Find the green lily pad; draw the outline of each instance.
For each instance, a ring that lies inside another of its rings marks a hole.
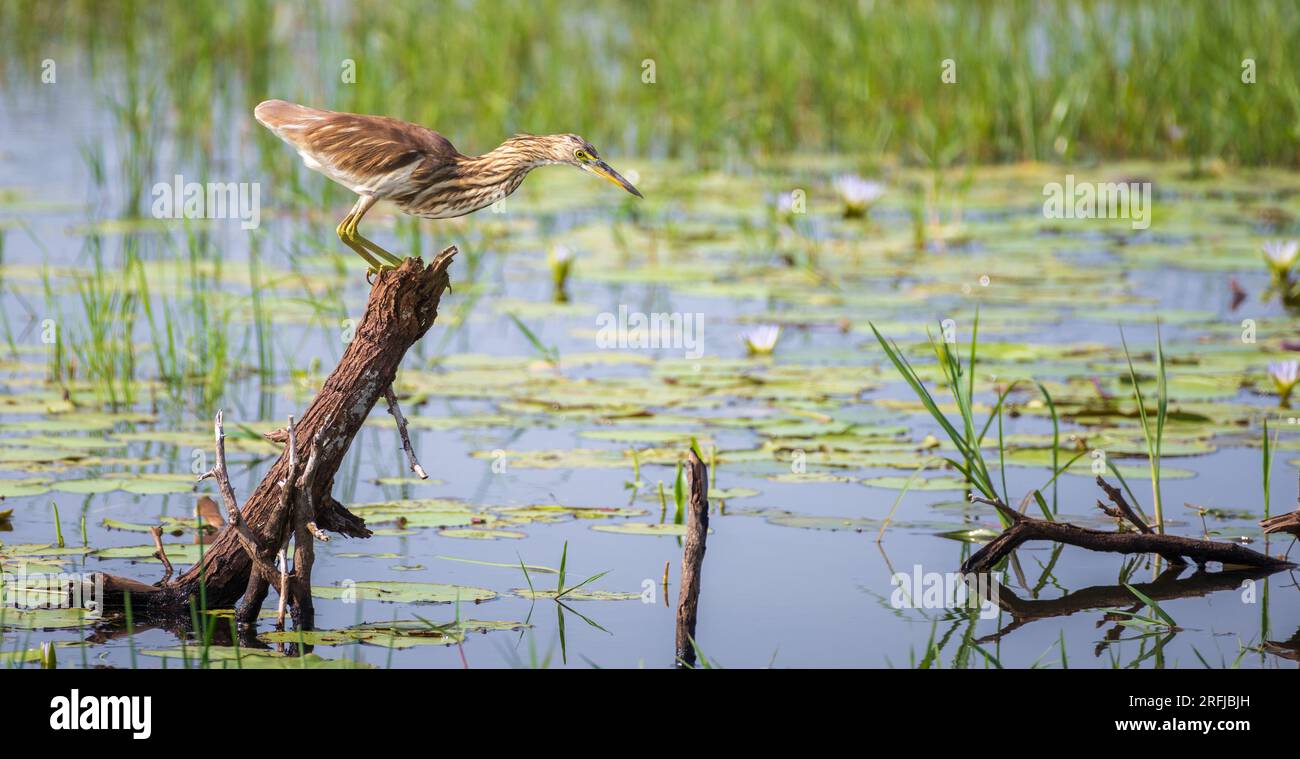
[[[898,490],[908,487],[908,491],[928,491],[963,490],[967,489],[967,483],[960,478],[948,477],[916,478],[897,476],[881,476],[861,480],[862,484],[873,487]]]
[[[442,537],[479,540],[518,539],[523,539],[527,537],[527,533],[505,530],[487,530],[463,528],[441,529],[438,534]]]
[[[496,592],[483,588],[446,584],[394,581],[359,581],[346,586],[313,586],[313,595],[322,598],[350,601],[373,600],[396,603],[430,603],[479,602],[497,598]]]
[[[640,592],[622,592],[595,590],[582,588],[567,592],[558,599],[565,602],[572,601],[605,601],[636,600],[642,597]],[[521,597],[530,599],[549,598],[554,599],[558,596],[555,590],[516,588],[510,592]]]
[[[92,556],[103,559],[127,559],[161,563],[152,555],[157,551],[153,545],[138,545],[134,546],[110,547],[93,551]],[[201,546],[193,543],[164,543],[164,549],[169,560],[175,564],[193,564],[199,562]]]
[[[349,659],[325,659],[313,653],[302,656],[288,656],[262,649],[209,646],[205,652],[193,645],[183,649],[179,647],[167,649],[146,649],[139,651],[141,655],[161,658],[167,661],[169,667],[196,667],[205,653],[209,662],[209,667],[216,669],[347,669],[372,668],[376,666]]]
[[[661,523],[625,522],[616,524],[601,524],[593,525],[592,529],[596,531],[630,535],[661,536],[672,536],[683,537],[686,533],[686,524]]]

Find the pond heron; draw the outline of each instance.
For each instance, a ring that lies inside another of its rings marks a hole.
[[[321,110],[277,99],[261,102],[253,111],[257,120],[298,151],[306,166],[345,186],[360,197],[337,227],[337,235],[375,271],[398,266],[402,260],[357,232],[360,219],[379,200],[391,200],[406,214],[435,219],[458,217],[494,204],[514,192],[532,169],[547,164],[569,164],[605,179],[642,198],[640,191],[602,160],[594,146],[575,134],[538,135],[518,134],[479,157],[462,155],[445,136],[422,126],[391,118]]]

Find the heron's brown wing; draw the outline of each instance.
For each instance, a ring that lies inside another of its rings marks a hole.
[[[312,166],[349,185],[365,185],[402,169],[419,168],[426,174],[454,161],[461,156],[451,142],[437,132],[418,125],[386,117],[354,114],[317,109],[277,100],[260,103],[254,112],[256,118],[318,166]],[[417,161],[423,165],[413,167]]]

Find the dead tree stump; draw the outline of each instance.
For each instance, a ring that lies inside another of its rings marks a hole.
[[[295,623],[309,628],[313,622],[310,580],[313,534],[302,529],[308,525],[352,537],[370,537],[370,529],[331,495],[335,475],[351,444],[376,402],[387,395],[406,351],[430,329],[436,318],[441,296],[449,286],[448,268],[458,250],[449,246],[426,267],[420,258],[408,258],[398,269],[379,273],[354,337],[340,360],[289,434],[267,436],[287,442],[284,451],[240,509],[231,514],[230,522],[207,550],[203,561],[161,587],[146,586],[128,579],[105,575],[105,606],[120,604],[123,590],[130,590],[137,613],[186,614],[202,583],[209,608],[230,607],[243,597],[238,616],[241,622],[254,622],[272,581],[278,589],[278,579],[263,571],[291,534],[296,537],[295,570],[289,575],[288,596]],[[248,545],[251,541],[262,555],[255,569]],[[299,491],[293,499],[289,498],[291,488]]]

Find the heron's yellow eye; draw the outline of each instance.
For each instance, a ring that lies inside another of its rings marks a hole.
[[[575,158],[581,161],[587,161],[591,159],[591,157],[589,153],[582,149],[575,150]]]

